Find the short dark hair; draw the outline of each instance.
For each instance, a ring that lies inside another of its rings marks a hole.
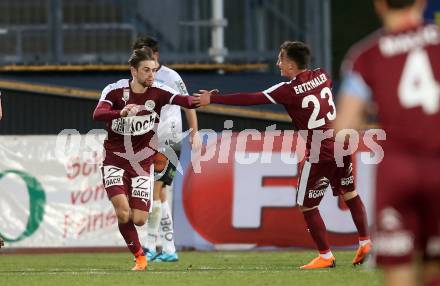
[[[157,40],[152,37],[148,36],[144,36],[146,37],[139,37],[134,43],[132,47],[133,50],[142,49],[140,48],[146,47],[150,48],[153,52],[158,52],[159,50],[159,44]]]
[[[395,9],[400,9],[404,8],[409,7],[415,4],[416,0],[387,0],[385,1],[390,8]]]
[[[152,49],[148,47],[145,46],[140,49],[135,49],[129,59],[128,62],[131,68],[132,67],[133,67],[137,69],[139,66],[140,62],[150,60],[154,60],[153,53]]]
[[[306,69],[309,65],[311,56],[311,52],[309,47],[305,43],[298,41],[286,41],[280,46],[280,50],[284,50],[288,58],[296,63],[299,69]]]

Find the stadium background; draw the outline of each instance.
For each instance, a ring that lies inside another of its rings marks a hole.
[[[332,72],[337,90],[339,76],[338,71],[341,60],[350,45],[378,27],[379,23],[373,11],[370,1],[290,0],[246,0],[240,1],[166,0],[156,1],[128,0],[73,0],[1,0],[0,5],[0,86],[4,116],[0,124],[0,134],[13,136],[2,136],[0,143],[2,154],[1,171],[9,170],[15,163],[4,160],[8,153],[45,144],[34,137],[19,137],[26,135],[56,135],[64,129],[76,129],[82,134],[103,126],[92,121],[91,116],[102,88],[118,79],[127,77],[126,64],[132,41],[139,35],[153,35],[161,42],[161,62],[175,69],[180,73],[190,92],[203,88],[219,88],[222,92],[239,91],[256,91],[264,89],[283,80],[275,66],[279,45],[286,39],[307,41],[314,51],[313,67],[321,66]],[[283,130],[292,128],[288,118],[279,106],[261,106],[249,108],[223,108],[211,106],[198,111],[200,129],[212,129],[220,133],[224,128],[224,120],[234,120],[233,130],[237,132],[249,128],[261,130],[272,124]],[[196,237],[197,246],[207,249],[206,240],[220,244],[225,242],[252,246],[256,244],[229,237],[218,240],[205,234],[204,238]],[[177,220],[188,214],[183,201],[183,177],[179,176],[176,181],[181,191],[175,197],[181,201],[175,204],[174,211],[179,214]],[[438,1],[431,0],[426,15],[427,19],[440,22],[440,9]],[[272,237],[264,237],[261,245],[304,246],[310,242],[302,242],[298,245],[286,240],[274,241]],[[224,46],[213,46],[211,31],[224,26]],[[0,234],[4,234],[15,226],[8,221],[8,213],[0,211]],[[224,2],[223,17],[212,20],[214,3]],[[0,183],[0,194],[9,193],[9,199],[14,200],[13,190]],[[9,239],[7,246],[29,247],[25,239],[18,243]],[[20,171],[35,163],[24,155]],[[179,227],[189,222],[176,222],[176,239],[180,237]],[[339,245],[346,246],[352,244],[344,239]],[[68,242],[62,241],[61,246],[72,246]],[[4,211],[7,201],[3,201],[0,205]],[[40,245],[31,246],[49,246],[42,240]],[[47,170],[41,169],[42,177]],[[53,148],[50,142],[46,148]]]

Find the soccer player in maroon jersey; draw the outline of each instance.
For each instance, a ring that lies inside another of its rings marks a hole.
[[[334,148],[335,141],[333,135],[328,136],[322,140],[317,140],[318,135],[330,130],[330,122],[336,118],[336,110],[332,95],[332,81],[327,73],[321,69],[309,70],[310,52],[308,46],[301,42],[286,42],[281,45],[277,65],[281,71],[281,75],[289,78],[290,82],[283,82],[271,87],[265,91],[253,93],[240,93],[220,95],[215,91],[201,91],[196,95],[201,96],[201,105],[216,103],[234,105],[281,104],[285,107],[294,124],[298,129],[307,131],[307,156],[301,172],[297,195],[297,202],[302,212],[311,235],[319,251],[320,255],[309,263],[301,267],[301,269],[313,269],[335,267],[335,258],[330,250],[326,229],[318,208],[328,186],[332,187],[333,195],[341,195],[349,209],[359,234],[359,248],[353,261],[354,265],[362,263],[370,250],[371,244],[368,234],[368,227],[365,209],[363,203],[355,190],[351,159],[348,155],[344,157],[342,167],[338,167],[335,159]]]
[[[343,80],[340,91],[338,106],[338,119],[333,123],[336,130],[359,127],[365,110],[371,99],[377,106],[379,123],[386,133],[386,140],[382,145],[384,152],[384,159],[378,166],[376,183],[375,246],[378,265],[384,269],[386,285],[421,285],[420,280],[426,285],[440,285],[440,178],[439,174],[440,160],[440,48],[440,30],[438,26],[423,23],[423,9],[426,1],[418,0],[374,0],[376,10],[383,21],[384,28],[352,47],[342,66]],[[413,265],[416,260],[422,262],[417,266]]]
[[[164,154],[158,152],[155,156],[155,172],[161,174],[160,179],[156,173],[156,180],[154,184],[152,211],[148,218],[147,227],[148,235],[144,245],[144,250],[148,261],[167,262],[174,262],[179,260],[175,247],[174,240],[174,224],[172,215],[167,196],[168,186],[172,186],[173,179],[176,171],[176,166],[173,165]],[[160,148],[165,147],[179,157],[181,146],[182,127],[181,110],[179,106],[168,105],[161,110],[160,121],[157,131]],[[160,64],[159,43],[154,38],[148,37],[142,37],[137,39],[133,45],[133,49],[139,49],[143,47],[148,47],[152,49],[155,58],[159,65],[155,80],[179,92],[184,95],[188,95],[186,87],[182,79],[178,73],[166,66]],[[195,110],[184,109],[188,125],[191,130],[189,137],[189,141],[192,148],[196,150],[201,148],[201,141],[198,132],[198,125],[197,116]],[[162,245],[162,252],[156,253],[156,247],[160,241]],[[168,152],[163,149],[164,153]]]
[[[194,108],[198,106],[199,98],[192,96],[182,96],[172,89],[153,81],[157,68],[157,63],[150,48],[143,48],[132,52],[129,62],[132,80],[124,79],[109,85],[103,90],[100,100],[93,114],[94,120],[107,122],[108,136],[104,143],[105,155],[102,170],[104,186],[117,215],[119,229],[129,249],[135,255],[136,263],[132,270],[145,270],[147,266],[147,261],[139,240],[135,225],[140,226],[145,224],[151,204],[154,175],[153,158],[156,153],[154,133],[155,124],[159,121],[158,115],[165,104],[175,104],[187,108]]]

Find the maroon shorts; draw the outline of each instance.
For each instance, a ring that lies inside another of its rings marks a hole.
[[[101,168],[103,183],[109,199],[116,195],[123,194],[127,196],[129,202],[130,208],[150,212],[151,210],[151,203],[154,181],[154,172],[153,165],[142,167],[145,169],[149,170],[151,174],[144,174],[140,175],[133,171],[132,168],[123,168],[112,165],[106,165],[105,162],[102,168]]]
[[[377,256],[377,264],[382,265],[394,265],[410,263],[415,253],[422,253],[424,260],[440,260],[440,158],[436,158],[405,154],[392,154],[387,152],[377,171],[376,204],[376,231],[373,241]]]
[[[297,195],[297,204],[309,208],[314,207],[319,205],[325,193],[329,186],[331,187],[334,196],[342,195],[355,190],[354,179],[352,168],[352,161],[350,156],[345,156],[343,159],[344,167],[338,167],[335,161],[321,161],[317,163],[311,163],[306,160],[301,169]]]

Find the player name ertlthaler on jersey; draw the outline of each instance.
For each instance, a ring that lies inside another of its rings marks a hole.
[[[132,135],[136,136],[145,134],[154,128],[156,113],[146,115],[142,116],[138,116],[118,118],[113,120],[112,121],[111,129],[116,133],[122,135]]]
[[[316,88],[320,85],[327,81],[327,78],[325,74],[320,74],[319,76],[314,78],[311,80],[299,85],[297,85],[293,87],[294,89],[296,94],[300,94],[311,90]]]

